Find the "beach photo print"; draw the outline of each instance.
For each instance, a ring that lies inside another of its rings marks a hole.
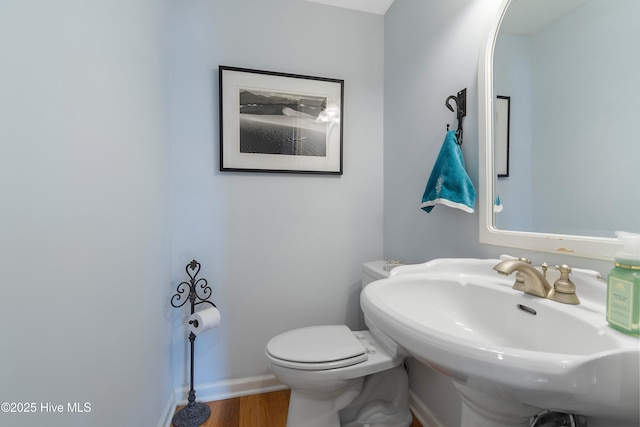
[[[219,70],[220,111],[220,171],[309,173],[342,175],[342,119],[344,84],[343,80],[221,66]]]

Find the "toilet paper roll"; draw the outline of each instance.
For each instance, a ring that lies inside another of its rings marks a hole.
[[[192,332],[197,335],[205,331],[215,327],[219,326],[220,322],[220,313],[218,309],[214,307],[210,307],[199,311],[189,316],[188,323],[190,332]]]

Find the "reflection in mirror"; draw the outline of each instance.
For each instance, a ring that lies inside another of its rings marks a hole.
[[[617,230],[640,233],[640,140],[634,125],[640,117],[640,57],[638,53],[640,0],[513,0],[508,2],[497,33],[490,31],[485,52],[481,52],[479,80],[479,98],[486,96],[492,100],[480,99],[481,172],[484,160],[487,174],[484,214],[480,229],[486,243],[505,244],[485,238],[490,234],[520,236],[526,238],[543,238],[554,242],[544,248],[529,244],[514,246],[553,251],[564,249],[573,254],[608,259],[612,248],[600,249],[587,253],[559,245],[558,241],[589,240],[593,242],[611,244]],[[505,96],[510,98],[508,148],[509,176],[498,176],[502,153],[492,149],[494,137],[499,138],[504,127],[497,115],[497,99]],[[494,210],[492,201],[499,197],[501,209]]]
[[[500,196],[503,211],[495,216],[495,225],[498,229],[612,237],[617,229],[640,233],[640,139],[635,125],[640,118],[640,25],[636,24],[640,13],[640,2],[636,0],[572,0],[536,1],[514,0],[507,10],[498,33],[494,54],[494,96],[510,96],[511,163],[512,171],[508,178],[498,178],[495,183],[496,194]]]

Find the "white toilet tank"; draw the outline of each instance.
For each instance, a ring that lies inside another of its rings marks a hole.
[[[391,270],[394,268],[405,264],[401,261],[391,260],[378,260],[366,262],[362,264],[361,287],[363,289],[369,284],[375,281],[388,278]],[[377,339],[389,350],[395,355],[398,351],[397,344],[382,338],[379,333]],[[360,308],[358,316],[358,329],[368,329],[362,310]]]
[[[364,263],[362,267],[362,272],[361,283],[363,289],[371,282],[389,277],[390,270],[400,265],[403,265],[402,261],[388,260],[378,260]]]

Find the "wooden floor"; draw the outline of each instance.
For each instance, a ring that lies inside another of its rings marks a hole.
[[[286,423],[290,390],[272,392],[246,396],[207,403],[211,410],[211,415],[200,427],[286,427]],[[410,427],[422,427],[420,423],[414,417],[414,421]]]

